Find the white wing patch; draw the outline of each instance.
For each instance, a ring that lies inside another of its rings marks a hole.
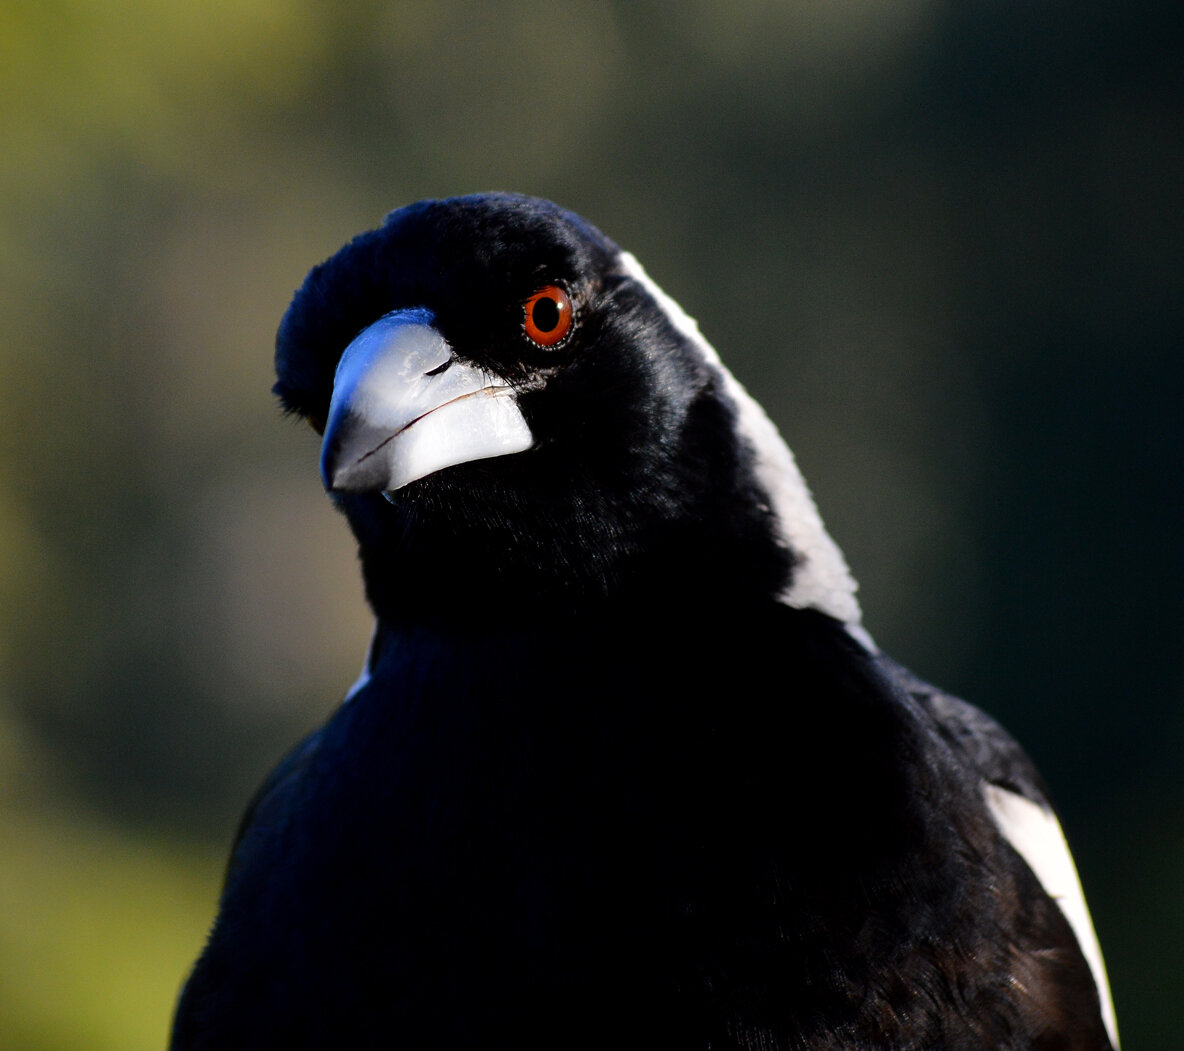
[[[696,322],[670,297],[656,285],[631,252],[620,253],[621,271],[639,283],[663,310],[673,327],[693,343],[722,378],[723,387],[738,410],[738,431],[755,453],[757,479],[781,525],[783,541],[799,559],[791,585],[781,597],[786,604],[799,608],[815,608],[830,615],[846,625],[849,632],[868,649],[875,650],[874,643],[861,625],[861,611],[855,595],[857,586],[837,545],[826,531],[811,494],[790,451],[772,421],[722,363],[716,351],[702,335]]]
[[[989,783],[984,783],[985,801],[1000,831],[1027,863],[1046,891],[1058,904],[1070,925],[1096,982],[1104,1022],[1113,1047],[1119,1048],[1116,1018],[1106,972],[1100,948],[1072,857],[1059,822],[1053,813],[1021,795]]]

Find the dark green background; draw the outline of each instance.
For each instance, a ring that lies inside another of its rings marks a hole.
[[[995,712],[1033,752],[1061,805],[1105,949],[1127,1049],[1176,1047],[1184,1020],[1184,594],[1184,353],[1184,41],[1173,4],[976,0],[505,3],[115,0],[12,0],[0,10],[0,588],[0,1048],[22,1051],[161,1047],[173,995],[212,915],[222,856],[249,791],[294,736],[323,717],[356,673],[369,631],[349,538],[319,489],[316,437],[280,417],[269,395],[273,328],[306,269],[395,206],[424,197],[497,188],[542,194],[581,212],[636,255],[692,316],[781,426],[860,582],[868,627],[881,645],[923,675]]]

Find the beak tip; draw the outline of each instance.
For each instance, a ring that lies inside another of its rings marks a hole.
[[[322,447],[320,470],[323,485],[327,492],[332,493],[345,491],[348,487],[351,464],[342,462],[340,442],[331,440],[334,436],[331,430],[327,435]]]
[[[321,471],[322,482],[327,493],[342,493],[358,487],[351,484],[351,475],[355,473],[351,470],[349,465],[341,465],[334,462],[330,459],[322,460]]]
[[[347,441],[326,441],[321,458],[321,476],[326,492],[333,493],[378,491],[389,487],[390,465],[387,457],[375,454],[379,444],[372,440]]]

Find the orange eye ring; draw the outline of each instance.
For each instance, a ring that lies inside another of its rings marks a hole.
[[[538,346],[548,348],[557,346],[570,334],[574,323],[574,310],[570,297],[564,289],[556,285],[547,285],[537,291],[525,301],[523,326],[526,336]]]

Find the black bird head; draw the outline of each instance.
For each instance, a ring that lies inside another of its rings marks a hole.
[[[483,618],[528,610],[552,618],[609,600],[673,602],[727,595],[765,596],[819,609],[855,627],[860,616],[843,558],[827,536],[791,456],[764,414],[731,377],[688,317],[651,282],[635,259],[577,216],[539,198],[493,194],[417,203],[399,210],[311,271],[283,319],[277,341],[277,393],[286,408],[325,432],[321,466],[325,483],[358,536],[369,600],[383,618]]]

